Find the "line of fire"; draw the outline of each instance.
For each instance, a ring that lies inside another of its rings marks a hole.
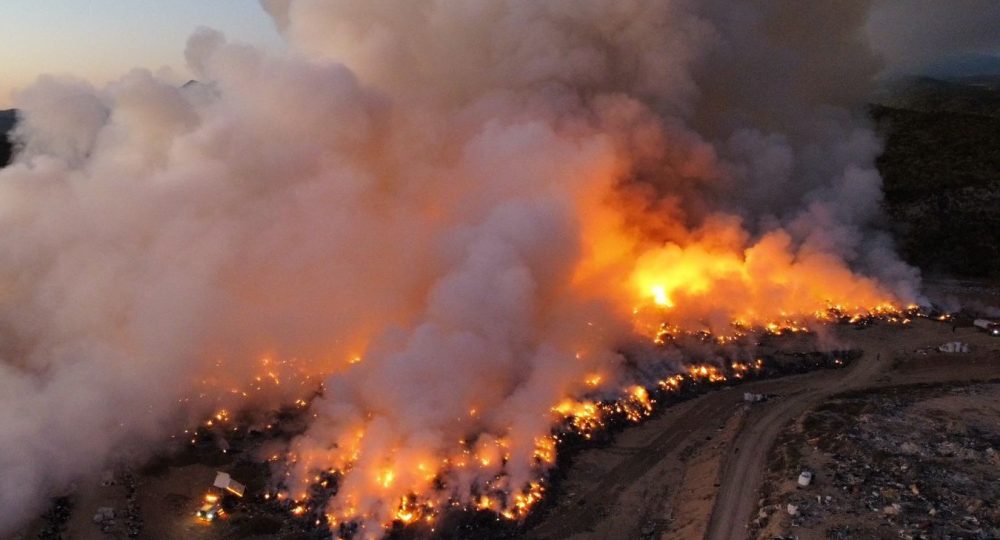
[[[531,521],[533,513],[558,486],[553,472],[566,465],[579,450],[609,441],[620,430],[649,418],[668,406],[710,390],[736,385],[741,382],[818,369],[840,369],[862,354],[858,349],[796,354],[784,359],[776,350],[750,358],[723,358],[724,351],[738,350],[734,345],[744,344],[754,351],[768,350],[768,345],[777,340],[808,336],[824,325],[849,325],[860,329],[875,324],[908,326],[914,318],[921,317],[946,323],[952,319],[948,313],[914,306],[902,308],[884,305],[864,311],[831,307],[811,320],[789,320],[754,328],[735,322],[731,334],[719,337],[705,331],[688,332],[665,323],[650,330],[653,349],[665,352],[690,343],[719,346],[720,355],[710,361],[687,363],[682,371],[663,366],[659,373],[637,375],[632,382],[609,394],[604,373],[589,373],[582,385],[593,390],[579,398],[564,398],[550,408],[551,433],[534,441],[533,461],[534,479],[522,486],[511,485],[504,471],[510,459],[509,442],[502,437],[471,437],[457,441],[455,452],[433,463],[430,459],[412,465],[427,481],[428,490],[408,493],[398,499],[389,519],[381,522],[382,533],[416,528],[432,534],[440,524],[465,520],[481,526],[517,528]],[[210,524],[226,517],[234,508],[294,517],[307,529],[332,530],[336,536],[347,538],[371,536],[369,516],[352,507],[338,514],[329,510],[329,504],[359,457],[357,450],[345,467],[314,470],[298,484],[308,486],[301,492],[292,492],[292,476],[301,457],[289,451],[268,454],[265,467],[256,472],[267,481],[250,490],[225,472],[218,472],[212,488],[195,514],[199,522]],[[324,394],[322,379],[296,371],[294,362],[265,358],[260,361],[265,371],[250,388],[230,390],[231,395],[247,397],[279,384],[301,387],[304,394],[284,408],[262,416],[257,412],[222,409],[176,438],[188,440],[188,447],[206,452],[239,453],[249,456],[258,455],[274,439],[286,440],[301,432],[313,401]],[[454,493],[446,478],[457,471],[485,469],[498,464],[500,472],[465,494]],[[373,479],[375,487],[391,488],[405,465],[388,463]],[[363,430],[356,433],[358,447],[366,435]],[[471,418],[484,412],[473,408],[467,412]],[[750,401],[763,398],[749,393]],[[363,362],[359,356],[351,364]]]

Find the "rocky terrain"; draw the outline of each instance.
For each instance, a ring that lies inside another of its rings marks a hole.
[[[755,525],[762,528],[759,537],[832,538],[1000,538],[1000,484],[996,470],[1000,462],[1000,383],[962,383],[950,384],[926,383],[839,394],[805,415],[778,442],[771,454],[770,485]],[[801,471],[813,472],[814,482],[805,488],[795,482]]]

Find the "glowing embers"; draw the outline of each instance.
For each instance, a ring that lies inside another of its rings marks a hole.
[[[228,453],[229,441],[243,437],[248,434],[274,434],[282,429],[281,419],[296,419],[301,418],[314,398],[323,392],[323,384],[319,376],[306,373],[305,364],[295,359],[287,360],[275,360],[269,357],[261,357],[259,361],[260,370],[257,375],[247,377],[245,387],[223,380],[228,375],[223,360],[214,362],[220,377],[210,377],[200,380],[201,389],[197,394],[177,400],[193,410],[202,411],[213,411],[191,427],[173,435],[171,439],[185,440],[191,447],[207,447],[216,448],[223,453]]]
[[[622,419],[630,423],[638,422],[652,414],[657,402],[650,389],[640,385],[633,385],[621,390],[621,398],[613,400],[577,400],[569,398],[564,399],[551,409],[562,423],[564,430],[575,433],[588,440],[597,432],[608,427],[608,421]],[[709,364],[689,365],[687,374],[674,374],[658,381],[652,389],[658,392],[667,393],[680,391],[686,381],[696,382],[719,383],[727,381],[727,376],[720,367]],[[554,447],[558,438],[536,440],[536,456],[544,462],[551,462],[554,458]],[[732,362],[731,371],[735,378],[743,378],[749,371],[760,371],[763,367],[763,360],[758,360],[753,363]],[[589,386],[593,376],[589,376],[584,382]]]
[[[537,482],[531,482],[525,490],[520,493],[514,495],[514,506],[513,510],[509,509],[501,512],[502,516],[508,519],[518,519],[522,518],[528,514],[535,503],[542,499],[545,489],[541,483]]]
[[[763,369],[764,364],[763,360],[758,358],[752,362],[741,362],[735,361],[730,364],[731,373],[733,378],[738,379],[742,379],[748,375],[749,373]]]
[[[702,365],[698,366],[691,366],[688,371],[692,379],[704,379],[710,382],[722,382],[726,381],[726,377],[717,367],[709,365]]]
[[[411,494],[401,498],[399,505],[393,516],[394,521],[406,526],[418,522],[433,523],[436,517],[433,501],[428,501],[421,503],[416,495]]]
[[[462,438],[439,452],[429,452],[418,447],[393,446],[373,457],[368,438],[381,436],[376,426],[363,424],[347,430],[341,443],[319,455],[288,453],[283,460],[289,464],[282,481],[278,485],[277,503],[293,516],[326,524],[335,531],[386,530],[412,526],[433,528],[441,513],[453,511],[490,512],[499,519],[519,520],[540,497],[545,488],[538,481],[555,458],[557,439],[541,440],[536,457],[528,464],[528,469],[517,472],[524,481],[514,480],[508,468],[510,460],[510,443],[503,433],[484,433]],[[318,473],[311,467],[311,463],[322,463],[328,468]]]
[[[557,446],[559,439],[554,435],[550,435],[535,439],[534,457],[537,462],[544,465],[555,463]]]
[[[607,405],[597,402],[581,402],[566,398],[551,410],[566,419],[568,419],[574,429],[581,433],[587,434],[603,427],[602,418],[604,412],[602,408]]]
[[[545,474],[555,464],[560,445],[584,443],[596,435],[610,434],[614,429],[639,422],[653,414],[658,404],[666,395],[683,392],[687,385],[696,390],[699,386],[725,383],[728,376],[745,375],[761,370],[763,362],[730,362],[724,365],[696,364],[647,385],[629,384],[621,386],[615,399],[566,398],[553,405],[550,411],[555,427],[551,433],[534,439],[526,482],[514,481],[511,471],[511,442],[503,432],[460,438],[436,458],[430,453],[392,449],[378,459],[364,456],[365,441],[370,427],[363,424],[344,428],[344,437],[332,451],[312,458],[291,452],[282,458],[290,466],[278,497],[286,511],[297,517],[324,522],[334,530],[389,530],[405,527],[425,527],[432,531],[445,511],[490,512],[497,520],[518,521],[524,519],[546,494]],[[605,392],[613,381],[597,372],[582,376],[581,387],[594,394]],[[310,461],[326,464],[325,470],[291,481],[308,470]],[[301,489],[284,487],[292,484],[305,487]]]
[[[268,462],[288,464],[276,490],[262,496],[292,517],[337,531],[388,530],[404,527],[425,527],[432,530],[445,511],[490,512],[500,521],[521,521],[544,496],[546,471],[555,464],[560,446],[566,444],[573,445],[608,436],[615,430],[649,417],[666,395],[724,382],[729,378],[739,378],[761,368],[763,364],[745,361],[720,364],[697,364],[686,367],[684,371],[640,384],[617,382],[613,372],[600,369],[582,374],[577,388],[584,393],[580,398],[564,398],[551,407],[550,413],[555,430],[528,443],[526,463],[510,464],[514,446],[505,430],[459,437],[452,444],[433,452],[417,447],[387,447],[376,457],[370,452],[372,438],[380,435],[369,422],[371,416],[361,415],[356,423],[343,425],[336,445],[319,453],[309,453],[309,447],[268,454]],[[246,413],[219,408],[210,419],[214,430],[248,429],[241,423]],[[290,403],[285,410],[290,415],[308,415],[309,400],[300,399]],[[469,418],[485,418],[486,413],[473,403],[466,410]]]
[[[803,334],[812,332],[817,325],[828,324],[848,324],[860,328],[879,322],[890,324],[909,325],[918,314],[919,308],[914,305],[900,308],[890,303],[881,303],[870,308],[856,307],[848,309],[840,305],[830,305],[807,316],[791,318],[785,313],[781,311],[781,320],[763,323],[755,323],[748,319],[736,319],[725,326],[724,333],[714,334],[703,325],[697,330],[685,329],[675,324],[660,322],[651,333],[655,344],[662,345],[684,339],[693,339],[707,343],[716,343],[724,345],[737,342],[749,336],[760,335],[780,336],[788,334]],[[639,318],[648,318],[648,314],[643,312],[641,308],[635,308],[635,312]],[[663,317],[669,317],[669,312],[664,312]],[[942,316],[941,320],[947,320],[947,316]]]
[[[662,390],[669,391],[675,391],[679,390],[684,380],[684,375],[681,374],[677,374],[658,381],[658,385]]]

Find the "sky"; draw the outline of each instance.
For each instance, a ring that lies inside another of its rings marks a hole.
[[[165,67],[173,69],[180,84],[189,77],[182,57],[186,40],[197,27],[206,26],[222,31],[232,40],[278,49],[284,46],[273,23],[256,0],[0,0],[0,34],[4,40],[0,52],[0,109],[11,106],[11,90],[30,84],[40,74],[73,74],[99,85],[116,79],[136,66],[156,70]],[[949,67],[969,65],[969,55],[986,55],[988,70],[1000,69],[1000,0],[872,0],[872,10],[865,32],[873,47],[885,57],[887,74],[949,73]],[[973,56],[974,64],[983,65],[981,56]]]
[[[866,36],[874,50],[881,54],[886,63],[886,72],[891,75],[927,74],[941,76],[996,74],[1000,71],[1000,0],[875,0],[865,27]]]
[[[0,35],[4,38],[0,51],[0,108],[10,107],[10,90],[30,84],[40,73],[72,74],[99,84],[116,79],[134,67],[144,67],[155,71],[163,67],[174,69],[180,79],[187,76],[183,55],[186,40],[197,27],[206,26],[223,31],[230,39],[276,49],[283,46],[272,21],[255,0],[0,0]]]

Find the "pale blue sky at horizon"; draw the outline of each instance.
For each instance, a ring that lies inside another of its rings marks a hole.
[[[0,27],[5,43],[0,49],[0,109],[10,106],[10,90],[28,85],[42,73],[70,74],[101,84],[115,79],[137,66],[156,71],[165,66],[177,71],[180,77],[186,76],[183,53],[187,39],[198,26],[206,26],[224,32],[230,40],[258,45],[270,49],[281,49],[283,45],[272,21],[255,0],[0,0]]]

